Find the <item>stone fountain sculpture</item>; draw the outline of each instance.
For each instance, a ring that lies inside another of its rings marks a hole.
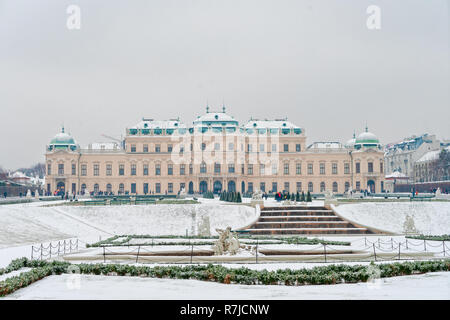
[[[215,243],[213,247],[215,255],[222,255],[226,254],[235,255],[237,254],[240,248],[240,243],[237,236],[236,232],[231,232],[231,227],[227,227],[225,230],[221,229],[215,229],[219,234],[219,239]]]

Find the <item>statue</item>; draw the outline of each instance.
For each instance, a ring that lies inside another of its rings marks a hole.
[[[35,199],[39,199],[39,192],[36,188],[35,193]]]
[[[415,227],[415,224],[413,219],[411,216],[407,215],[405,219],[404,226],[403,224],[404,233],[407,234],[414,234],[418,233],[418,232]]]
[[[213,247],[215,255],[221,255],[229,253],[231,255],[236,255],[240,248],[240,244],[236,233],[231,231],[231,227],[227,227],[225,230],[221,229],[215,229],[219,234],[219,239],[215,243]]]
[[[26,198],[31,198],[31,191],[32,190],[28,189],[26,194]]]
[[[257,190],[252,194],[251,205],[253,206],[260,205],[264,205],[264,201],[262,197],[262,191],[258,190]]]
[[[335,197],[333,192],[329,190],[325,191],[325,200],[324,204],[326,205],[333,204],[337,205],[337,201],[336,197]]]

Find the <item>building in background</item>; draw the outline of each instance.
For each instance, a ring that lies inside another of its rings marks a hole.
[[[398,171],[408,178],[406,182],[410,183],[414,182],[414,166],[417,160],[418,160],[425,154],[430,151],[440,150],[440,141],[436,139],[435,135],[424,134],[418,137],[414,136],[407,138],[400,142],[389,144],[385,146],[385,157],[386,171],[385,173],[388,177]]]
[[[318,142],[306,147],[306,138],[304,129],[284,119],[265,120],[251,119],[243,125],[225,112],[225,107],[219,112],[211,112],[207,106],[206,113],[196,118],[190,127],[178,119],[158,120],[144,118],[136,125],[126,129],[125,139],[119,143],[90,144],[87,148],[81,148],[64,129],[53,138],[47,147],[46,155],[46,188],[49,193],[83,193],[88,192],[96,194],[176,194],[184,188],[188,193],[220,192],[224,190],[251,193],[257,190],[269,193],[277,191],[323,193],[328,190],[340,194],[351,190],[366,190],[380,193],[384,188],[384,153],[376,136],[367,130],[343,145],[338,142]]]

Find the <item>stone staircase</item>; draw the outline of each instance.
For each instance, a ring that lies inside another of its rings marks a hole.
[[[374,232],[366,228],[358,227],[336,215],[333,210],[323,206],[284,206],[282,207],[265,207],[261,209],[261,213],[258,221],[245,230],[247,234],[256,235],[314,235],[337,234],[345,235],[362,234],[373,234]]]

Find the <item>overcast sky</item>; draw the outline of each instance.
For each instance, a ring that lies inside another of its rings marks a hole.
[[[307,143],[329,140],[346,142],[355,131],[361,133],[367,121],[370,130],[378,136],[383,144],[414,134],[434,133],[440,138],[450,138],[449,25],[449,0],[339,0],[329,1],[305,0],[144,0],[140,1],[84,0],[0,0],[0,166],[13,169],[44,160],[45,146],[64,124],[80,145],[106,140],[102,134],[120,138],[126,127],[134,125],[143,117],[162,119],[179,117],[190,125],[196,116],[204,113],[207,100],[212,110],[220,110],[223,100],[229,113],[243,124],[252,117],[261,119],[285,117],[306,130]],[[67,7],[73,3],[81,8],[81,30],[70,30],[66,27]],[[381,10],[381,30],[369,30],[366,25],[368,5],[378,5]]]

